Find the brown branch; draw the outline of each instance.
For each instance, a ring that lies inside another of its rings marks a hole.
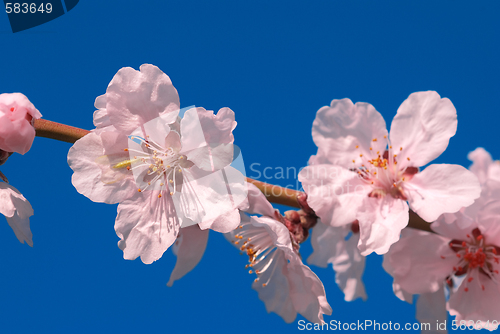
[[[34,124],[36,131],[36,136],[48,138],[71,143],[75,142],[90,132],[90,131],[62,124],[46,120],[37,119]],[[249,178],[246,178],[247,182],[254,184],[268,199],[271,203],[280,204],[296,208],[300,208],[297,198],[303,192],[291,189],[269,184]],[[416,214],[410,210],[410,217],[408,226],[417,229],[432,232],[430,228],[430,224],[426,222]]]
[[[84,136],[90,132],[90,131],[54,122],[46,120],[36,119],[34,125],[36,132],[36,136],[41,137],[49,138],[69,143],[73,143]]]

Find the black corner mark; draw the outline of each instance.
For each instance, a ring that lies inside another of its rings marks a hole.
[[[67,12],[74,8],[76,5],[77,3],[78,5],[79,0],[63,0],[65,3]]]
[[[75,7],[79,0],[47,0],[43,1],[37,0],[4,0],[5,10],[8,16],[13,33],[32,28],[45,23],[65,14],[65,12],[62,1],[64,1],[67,11],[69,11]]]

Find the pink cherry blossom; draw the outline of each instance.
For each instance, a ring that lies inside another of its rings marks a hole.
[[[322,267],[326,267],[331,264],[336,274],[335,279],[339,287],[344,293],[346,301],[351,301],[358,298],[367,299],[364,285],[361,278],[364,272],[365,266],[365,257],[361,255],[357,247],[359,239],[359,225],[357,221],[350,225],[336,227],[324,225],[320,220],[312,229],[311,242],[314,251],[307,260],[307,263]]]
[[[456,317],[457,322],[464,321],[482,322],[481,326],[495,329],[491,322],[500,319],[500,311],[497,306],[500,301],[500,287],[498,283],[500,266],[500,188],[500,184],[497,180],[500,175],[491,159],[484,150],[479,149],[468,155],[474,162],[470,169],[478,175],[482,185],[481,197],[472,205],[452,214],[443,214],[431,227],[436,234],[420,231],[403,231],[401,240],[391,247],[384,260],[384,267],[394,278],[394,282],[410,294],[433,293],[447,285],[450,290],[450,297],[447,303],[447,310]],[[457,278],[461,278],[458,285]]]
[[[20,93],[14,93],[10,94],[0,94],[0,150],[8,152],[14,152],[24,154],[31,148],[35,135],[35,130],[33,126],[33,121],[42,117],[40,113],[28,99],[26,96]]]
[[[215,114],[202,108],[190,108],[180,117],[178,94],[167,75],[153,65],[145,64],[137,71],[131,68],[121,68],[110,83],[105,94],[96,99],[95,105],[98,109],[94,114],[96,129],[75,143],[68,153],[68,163],[74,172],[72,181],[77,191],[94,201],[111,204],[119,203],[115,227],[116,233],[121,239],[118,244],[127,259],[141,258],[144,263],[150,263],[158,259],[177,239],[180,228],[196,224],[202,229],[210,228],[220,232],[227,232],[238,226],[240,220],[238,206],[246,197],[243,175],[229,165],[234,161],[232,132],[236,125],[233,111],[225,107]]]
[[[399,238],[400,232],[408,223],[409,207],[425,220],[431,222],[444,213],[457,212],[461,207],[470,205],[480,195],[480,187],[477,178],[469,171],[459,165],[433,164],[422,171],[418,168],[426,165],[440,155],[447,147],[450,137],[455,134],[457,125],[456,111],[450,100],[440,97],[435,91],[413,93],[400,105],[388,135],[384,120],[374,107],[366,103],[353,103],[348,99],[332,101],[331,106],[320,108],[313,124],[313,137],[319,152],[309,160],[310,165],[300,172],[299,177],[308,196],[308,203],[325,224],[333,226],[345,226],[358,219],[360,228],[360,238],[358,246],[363,256],[373,252],[384,254]]]
[[[250,273],[255,273],[257,277],[252,285],[253,289],[257,291],[261,300],[265,303],[267,311],[276,313],[288,323],[293,322],[298,312],[311,322],[324,323],[323,314],[331,315],[332,310],[327,301],[323,285],[317,276],[312,272],[310,268],[303,264],[298,253],[298,247],[291,234],[283,222],[283,217],[272,206],[261,192],[254,186],[249,184],[248,194],[249,206],[246,211],[250,213],[259,214],[263,216],[249,216],[243,213],[240,227],[225,235],[236,247],[247,254],[249,258],[248,268]]]

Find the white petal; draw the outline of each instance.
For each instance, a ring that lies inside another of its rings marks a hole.
[[[146,191],[142,193],[137,192],[133,197],[120,203],[118,207],[118,213],[115,224],[115,230],[117,234],[121,239],[118,243],[119,248],[123,250],[125,259],[133,260],[140,256],[144,263],[149,264],[159,259],[168,248],[175,242],[180,228],[180,224],[173,204],[171,198],[166,194],[159,199],[157,191]]]
[[[249,207],[244,209],[244,211],[253,214],[258,214],[270,217],[273,217],[275,210],[272,205],[267,199],[263,193],[254,185],[250,183],[247,183],[248,189],[248,201]]]
[[[409,199],[410,206],[420,217],[426,221],[431,222],[437,219],[441,214],[457,212],[461,208],[471,205],[480,195],[481,189],[477,178],[474,174],[463,167],[458,165],[435,164],[429,166],[422,172],[416,174],[408,183],[408,187],[405,187],[406,194]]]
[[[174,112],[179,109],[179,99],[178,94],[169,77],[154,65],[145,64],[140,67],[140,72],[128,67],[122,68],[116,73],[109,85],[106,92],[106,106],[107,114],[111,123],[118,129],[123,132],[129,134],[143,124],[158,117],[165,112]]]
[[[179,243],[176,255],[177,255],[177,262],[172,272],[167,286],[172,286],[175,281],[180,279],[194,268],[200,261],[205,251],[208,239],[209,230],[201,230],[196,224],[182,229],[179,231],[179,237],[176,243]]]
[[[112,132],[102,132],[101,136],[92,132],[77,141],[70,149],[68,153],[68,164],[73,170],[72,182],[78,192],[96,202],[104,202],[110,204],[117,203],[129,197],[137,191],[137,187],[134,182],[132,172],[125,175],[127,172],[126,168],[117,169],[112,167],[114,160],[115,153],[107,155],[103,142]],[[121,147],[122,153],[116,153],[116,159],[123,161],[128,160],[128,155]],[[109,145],[113,148],[113,143]]]
[[[0,181],[0,213],[9,218],[17,215],[21,218],[27,218],[33,215],[33,210],[30,204],[24,196],[15,188],[9,184]]]
[[[379,114],[371,104],[358,102],[354,106],[350,99],[343,99],[341,100],[332,100],[330,107],[326,106],[318,110],[313,126],[312,133],[314,142],[318,147],[318,154],[312,158],[311,163],[317,164],[322,163],[328,163],[348,168],[352,165],[352,160],[356,158],[360,152],[369,152],[370,146],[376,151],[384,152],[387,142],[384,138],[387,134],[386,125],[384,120],[380,113]],[[355,146],[359,146],[358,151]]]
[[[480,183],[483,184],[488,180],[490,165],[491,167],[494,163],[490,154],[484,149],[479,147],[473,151],[468,154],[468,159],[474,163],[468,168],[472,172],[477,176]]]
[[[326,267],[329,262],[333,265],[333,269],[336,273],[336,282],[344,293],[346,302],[359,298],[366,300],[367,297],[361,277],[363,275],[365,264],[365,257],[360,254],[357,245],[359,238],[359,234],[352,234],[348,240],[344,240],[351,230],[349,226],[339,227],[326,226],[319,221],[313,229],[311,237],[311,243],[314,251],[306,262],[322,267]]]
[[[239,218],[238,207],[247,200],[247,188],[244,176],[237,170],[229,166],[212,174],[201,170],[194,166],[188,170],[184,170],[182,190],[179,199],[174,194],[174,203],[177,211],[184,216],[190,219],[193,224],[198,224],[203,229],[210,228],[222,233],[229,232],[238,226],[240,222]],[[183,223],[183,227],[187,226]]]
[[[439,94],[433,91],[412,93],[401,105],[391,125],[390,136],[391,143],[394,149],[398,151],[402,146],[403,150],[398,155],[399,159],[402,163],[406,163],[409,156],[412,166],[424,166],[442,154],[448,145],[450,138],[456,133],[457,123],[457,116],[455,108],[449,99],[440,97]]]
[[[375,251],[379,255],[386,253],[392,244],[399,240],[400,234],[402,229],[407,226],[409,218],[409,211],[407,203],[405,201],[388,197],[379,199],[367,197],[364,202],[363,211],[360,212],[358,216],[360,231],[360,238],[358,247],[362,255],[366,256]]]
[[[410,294],[418,294],[435,292],[439,290],[447,276],[453,272],[453,266],[457,264],[457,260],[455,252],[450,248],[448,244],[450,240],[441,236],[427,232],[421,231],[413,232],[409,237],[404,230],[401,239],[391,247],[389,251],[384,258],[384,268],[394,277],[394,282]],[[389,261],[389,266],[385,263]]]
[[[328,165],[315,165],[304,168],[299,174],[299,180],[308,196],[307,202],[325,224],[333,226],[340,226],[349,224],[356,220],[359,208],[363,205],[363,202],[370,192],[372,188],[362,181],[355,172],[350,171],[341,167]]]
[[[30,227],[30,223],[29,218],[20,218],[16,213],[11,217],[6,217],[9,225],[11,227],[19,241],[22,243],[26,242],[29,246],[33,247],[32,234]]]
[[[428,333],[445,334],[447,333],[446,326],[442,329],[437,328],[437,324],[445,324],[448,317],[446,306],[446,302],[445,297],[444,288],[442,285],[435,293],[425,293],[420,295],[417,300],[416,307],[416,318],[421,323],[430,323],[430,330],[422,330],[422,333]]]

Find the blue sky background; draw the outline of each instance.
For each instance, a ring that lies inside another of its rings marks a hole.
[[[316,111],[333,99],[348,98],[373,104],[389,125],[399,105],[413,91],[434,90],[454,103],[458,113],[458,132],[437,162],[469,165],[466,154],[480,145],[500,159],[498,140],[500,69],[500,2],[496,1],[264,1],[123,1],[81,1],[73,10],[55,20],[29,30],[12,34],[6,14],[0,12],[0,92],[24,92],[47,119],[91,130],[94,98],[104,93],[111,78],[122,67],[153,63],[169,75],[179,93],[182,107],[196,105],[215,110],[228,106],[236,112],[235,143],[241,147],[249,177],[257,175],[248,169],[253,162],[262,165],[253,169],[303,167],[316,151],[310,132]],[[169,289],[165,286],[176,259],[170,249],[153,265],[123,259],[113,227],[117,206],[93,203],[73,189],[66,154],[71,145],[39,137],[25,156],[13,155],[1,169],[32,204],[36,213],[31,220],[34,248],[19,243],[5,221],[0,226],[0,333],[149,333],[225,333],[298,333],[297,322],[287,324],[275,314],[269,314],[250,286],[254,278],[243,268],[247,261],[220,235],[211,232],[205,257],[193,271]],[[414,307],[398,300],[392,293],[392,280],[381,268],[382,257],[371,255],[364,276],[369,301],[344,302],[331,269],[312,268],[323,281],[334,314],[324,320],[415,323]],[[297,185],[293,175],[285,179],[261,180],[285,186]],[[302,249],[304,259],[312,252],[308,242]]]

